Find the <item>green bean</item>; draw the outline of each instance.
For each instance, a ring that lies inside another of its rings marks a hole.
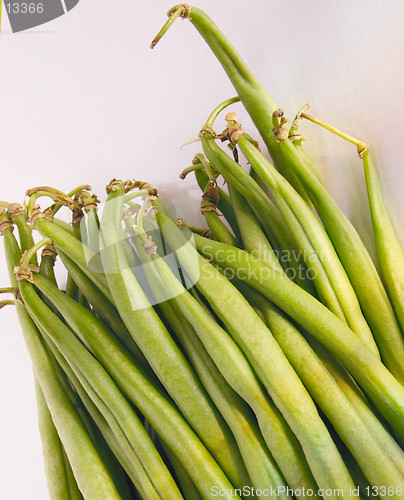
[[[73,230],[72,226],[64,220],[54,217],[53,220],[53,222],[61,228],[63,229],[70,234],[72,234]]]
[[[200,257],[199,262],[200,275],[196,284],[235,340],[243,350],[271,397],[300,442],[314,476],[320,488],[341,488],[349,498],[349,489],[353,483],[345,466],[312,400],[269,330],[245,299],[229,281],[207,261]],[[194,261],[194,250],[191,245],[189,253],[181,252],[180,261],[188,273]],[[168,226],[168,222],[161,213],[160,221]],[[254,331],[253,339],[249,334]]]
[[[273,127],[272,114],[278,107],[270,95],[254,76],[228,40],[208,16],[198,8],[182,4],[168,11],[170,18],[166,25],[154,39],[151,46],[154,47],[161,37],[176,18],[180,16],[189,20],[199,32],[211,49],[221,64],[234,87],[238,96],[252,119],[267,147],[276,165],[301,196],[309,203],[307,196],[301,182],[289,165],[288,157],[279,146],[277,140],[272,132]],[[291,149],[294,146],[290,143]]]
[[[324,346],[309,334],[303,330],[302,333],[311,346],[338,384],[345,395],[354,407],[356,411],[362,419],[364,425],[384,449],[404,478],[404,454],[403,450],[388,431],[382,422],[374,412],[366,398],[353,379],[341,365],[335,359]]]
[[[79,290],[77,285],[74,281],[71,275],[68,272],[67,276],[66,287],[66,292],[65,290],[66,295],[73,298],[78,301],[79,297]],[[73,223],[73,230],[72,234],[74,238],[76,238],[80,243],[81,241],[81,234],[80,223]]]
[[[39,324],[37,326],[46,344],[52,362],[58,375],[59,381],[62,385],[67,396],[76,410],[84,426],[102,461],[106,467],[117,490],[122,499],[131,499],[125,473],[109,447],[99,429],[94,422],[78,393],[72,383],[72,380],[70,376],[73,372],[66,360],[58,350],[46,331]]]
[[[220,219],[218,213],[213,209],[203,210],[203,215],[213,238],[217,240],[228,244],[233,246],[237,245],[236,239],[225,225]]]
[[[189,426],[177,409],[165,395],[161,393],[136,364],[126,351],[104,324],[90,312],[65,295],[38,275],[33,276],[37,286],[41,283],[40,289],[55,303],[67,322],[90,348],[94,355],[111,375],[127,396],[150,422],[162,438],[178,457],[194,481],[204,498],[209,498],[211,485],[219,485],[226,490],[231,490],[232,486],[216,463]],[[78,355],[69,358],[69,363],[74,362]],[[109,399],[108,393],[103,399]],[[114,405],[115,410],[122,409]],[[121,397],[117,392],[116,399]],[[80,350],[82,356],[86,355]]]
[[[94,447],[80,419],[59,382],[45,346],[39,333],[33,322],[22,306],[18,306],[17,310],[25,341],[28,350],[33,364],[34,372],[43,392],[54,423],[67,454],[78,485],[85,498],[99,500],[104,498],[109,500],[121,498],[116,489],[109,474]],[[12,232],[12,228],[4,230],[6,257],[9,263],[9,268],[13,269],[21,254]]]
[[[50,497],[55,499],[76,499],[78,500],[83,498],[79,490],[75,479],[67,456],[53,422],[41,388],[37,380],[35,378],[35,389],[38,413],[38,424],[41,437],[45,469],[49,493]],[[31,229],[28,225],[26,215],[21,206],[17,204],[12,204],[7,208],[11,218],[18,228],[21,250],[23,252],[33,246],[34,242]],[[54,252],[50,247],[43,250],[40,266],[40,272],[52,277],[56,285],[53,269],[55,257]],[[18,286],[13,272],[12,275],[12,280],[15,286]],[[38,262],[35,254],[32,260],[34,265]]]
[[[80,370],[73,361],[68,362],[68,357],[65,353],[66,359],[48,334],[43,329],[43,335],[59,364],[68,377],[70,382],[97,426],[97,428],[110,447],[109,453],[113,452],[131,479],[132,481],[142,493],[144,497],[157,500],[161,498],[160,493],[155,487],[150,477],[150,471],[144,470],[144,465],[137,455],[139,448],[139,442],[137,439],[135,447],[130,440],[130,436],[125,435],[125,431],[120,425],[119,420],[116,419],[113,412],[94,389]],[[115,484],[123,489],[125,485],[122,477],[114,478]],[[140,428],[140,442],[146,435],[140,422],[134,426]],[[155,451],[156,463],[162,461]],[[125,499],[130,495],[125,487]]]
[[[79,288],[78,292],[77,301],[78,302],[85,307],[90,310],[91,310],[91,306],[87,300],[85,296]]]
[[[215,318],[218,323],[221,324],[219,319],[215,314],[210,306],[207,302],[205,298],[199,292],[195,285],[187,290],[189,291],[189,292],[196,301],[210,316]]]
[[[314,400],[324,413],[339,436],[356,460],[370,483],[375,486],[394,486],[394,491],[398,491],[397,488],[404,488],[404,479],[383,447],[373,435],[365,426],[359,414],[340,388],[337,383],[310,346],[294,325],[274,306],[262,296],[241,282],[237,286],[246,298],[260,309],[264,316],[265,320],[278,343]]]
[[[284,133],[284,138],[276,137],[272,134],[273,124],[272,114],[278,108],[269,94],[253,75],[228,41],[209,18],[199,9],[183,5],[169,12],[171,15],[187,17],[197,29],[211,48],[224,68],[269,150],[277,166],[295,189],[305,198],[307,193],[325,227],[355,290],[362,309],[375,338],[383,359],[388,367],[400,381],[404,384],[403,349],[400,329],[382,283],[370,256],[354,227],[332,198],[309,161],[302,161],[302,157]],[[154,46],[166,30],[164,28],[155,40]],[[306,118],[306,113],[300,114]],[[170,19],[167,27],[171,24]]]
[[[42,389],[35,374],[35,367],[37,363],[44,363],[44,372],[49,371],[54,378],[58,376],[52,371],[54,367],[48,354],[41,344],[39,333],[25,309],[19,302],[15,300],[16,309],[27,347],[38,353],[33,360],[35,386],[38,412],[38,423],[41,437],[47,482],[50,497],[54,499],[79,500],[83,498],[80,492],[69,461],[55,426]],[[24,215],[19,213],[19,222],[18,227],[22,250],[20,249],[12,231],[12,225],[5,230],[5,251],[10,280],[14,287],[19,288],[14,272],[14,267],[20,262],[21,252],[29,248],[33,243],[31,231],[27,225]],[[63,388],[57,378],[52,388],[52,377],[50,383],[50,388],[47,392],[49,398],[54,392],[62,395],[60,415],[63,415],[63,410],[75,420],[79,430],[83,431],[78,418],[64,393]],[[74,446],[74,424],[72,425],[73,435],[68,430],[63,436],[71,441],[70,447]],[[86,464],[78,460],[75,467],[82,467]],[[52,403],[57,405],[57,399]],[[88,438],[84,433],[86,443]],[[34,263],[36,258],[35,254]]]
[[[356,488],[356,494],[360,493],[360,498],[366,498],[368,497],[366,488],[369,488],[369,491],[371,491],[371,486],[360,468],[357,462],[350,452],[341,440],[330,424],[330,432],[339,451],[350,472],[355,484]],[[376,498],[380,498],[379,496]]]
[[[73,298],[74,300],[78,301],[78,289],[76,285],[69,275],[68,275],[66,280],[66,284],[65,291],[66,295]]]
[[[218,175],[216,171],[207,160],[204,155],[199,153],[194,158],[192,163],[195,170],[195,174],[199,180],[202,193],[201,208],[201,212],[209,228],[211,236],[219,241],[223,241],[231,245],[236,245],[236,239],[232,233],[220,218],[217,210],[220,199],[220,194],[216,179]],[[185,179],[186,173],[182,172],[180,178]],[[185,170],[188,173],[191,167]]]
[[[48,246],[43,249],[41,256],[40,267],[40,273],[50,281],[57,287],[57,283],[56,278],[54,272],[54,267],[57,254],[52,246]]]
[[[322,302],[341,319],[345,320],[351,329],[360,336],[369,347],[378,355],[378,350],[370,330],[363,316],[356,295],[334,248],[317,217],[293,188],[272,166],[253,144],[241,134],[235,141],[253,168],[257,170],[265,183],[270,188],[296,242],[305,257],[306,264],[311,267],[314,274],[313,279]]]
[[[155,263],[162,278],[162,282],[172,290],[178,290],[172,301],[176,303],[185,317],[192,326],[212,359],[230,386],[250,405],[257,417],[261,431],[267,445],[286,480],[295,490],[304,487],[308,489],[316,489],[315,483],[309,470],[300,445],[279,411],[268,397],[265,391],[244,355],[238,346],[223,328],[221,328],[216,319],[189,294],[182,287],[161,259],[157,259]],[[158,199],[153,202],[158,208],[157,215],[160,223],[162,219],[163,209]],[[169,227],[171,221],[167,221]]]
[[[86,209],[86,217],[80,223],[83,244],[87,245],[95,254],[99,254],[99,231],[100,223],[98,217],[97,211],[95,207],[91,209]]]
[[[209,179],[205,186],[202,190],[201,211],[210,230],[213,238],[231,245],[236,245],[237,241],[234,236],[222,221],[221,221],[217,212],[217,207],[220,200],[220,195],[216,180],[217,174],[203,155],[197,155],[196,158],[205,165],[205,170],[208,174]]]
[[[119,462],[134,485],[139,482],[134,472],[135,470],[138,474],[139,467],[137,461],[133,458],[134,452],[129,442],[126,448],[124,449],[106,420],[76,378],[73,385],[86,407],[87,410],[91,416],[111,450]],[[159,499],[161,498],[159,494],[154,491],[151,486],[144,494],[149,495],[147,498],[153,498],[153,496]],[[144,483],[147,483],[147,477],[144,478]],[[122,432],[122,441],[125,437]],[[133,499],[133,493],[129,498]]]
[[[287,229],[280,213],[268,197],[249,175],[216,144],[213,135],[208,133],[204,133],[201,138],[204,151],[209,160],[226,180],[229,185],[233,185],[248,201],[261,223],[266,235],[271,243],[280,247],[289,248],[291,241],[291,237]]]
[[[145,426],[151,438],[163,455],[166,463],[173,472],[182,493],[185,499],[196,500],[201,500],[202,498],[195,485],[188,473],[176,456],[166,444],[159,437],[154,429],[146,419],[145,421]]]
[[[282,256],[276,253],[281,249],[275,251],[264,232],[245,196],[231,185],[229,185],[229,193],[232,205],[239,225],[241,236],[245,249],[250,253],[264,262],[282,272],[283,270],[278,259]],[[250,175],[257,184],[259,183]],[[251,168],[253,172],[255,171]]]
[[[51,282],[56,286],[58,286],[57,283],[54,268],[57,255],[55,249],[50,245],[48,245],[43,248],[40,262],[39,273]],[[58,311],[48,299],[42,294],[38,292],[45,304],[61,319],[62,318]]]
[[[234,246],[238,244],[234,236],[220,219],[218,214],[214,208],[205,209],[208,207],[200,205],[204,209],[202,212],[203,215],[213,238],[224,243]]]
[[[141,287],[129,267],[120,242],[120,228],[124,199],[123,183],[116,181],[105,206],[101,223],[101,236],[104,245],[101,255],[109,287],[120,315],[130,333],[174,401],[221,466],[235,486],[248,483],[248,476],[235,442],[228,427],[204,390],[193,369],[187,361],[151,306]]]
[[[93,434],[93,441],[96,445],[97,450],[101,458],[106,465],[110,473],[116,487],[120,495],[124,499],[132,500],[131,484],[132,484],[125,470],[120,463],[117,457],[112,450],[100,429],[89,413],[87,407],[85,407],[84,403],[80,398],[80,403],[83,407],[88,421],[92,428]]]
[[[24,280],[20,284],[20,292],[30,314],[38,325],[45,331],[65,358],[77,376],[81,374],[82,378],[81,382],[86,381],[90,386],[95,394],[109,410],[130,441],[132,446],[139,458],[139,462],[147,472],[147,476],[151,479],[155,489],[168,498],[181,498],[170,475],[159,457],[141,423],[128,402],[108,374],[97,361],[63,323],[41,301],[30,284]],[[61,301],[57,302],[51,292],[56,295],[60,294],[67,304],[74,303],[82,312],[86,310],[90,316],[94,315],[65,295],[44,278],[36,274],[33,278],[36,285],[54,304],[63,315],[67,322],[66,311],[61,308]],[[76,318],[82,332],[86,328],[83,320],[80,316]],[[137,488],[141,477],[138,476]],[[96,335],[94,329],[91,334]],[[72,317],[75,313],[70,313]],[[88,342],[88,338],[84,339]]]
[[[404,388],[369,349],[358,336],[353,333],[345,324],[317,300],[278,272],[270,268],[242,250],[210,240],[194,234],[194,239],[197,249],[205,256],[221,265],[233,269],[239,279],[244,280],[290,316],[326,347],[347,369],[354,377],[398,434],[404,437]]]
[[[17,226],[21,249],[22,253],[31,249],[34,245],[34,240],[32,234],[32,230],[28,224],[26,214],[21,205],[17,204],[11,204],[8,209],[11,218]],[[43,250],[41,255],[40,268],[41,274],[51,279],[56,286],[56,280],[53,269],[56,256],[54,249],[48,245]],[[31,261],[34,265],[38,265],[38,261],[36,253],[31,257]],[[16,288],[18,285],[14,272],[13,271],[13,278]]]
[[[83,500],[83,497],[79,490],[66,454],[54,424],[41,388],[38,382],[35,379],[35,389],[38,413],[38,423],[42,444],[42,450],[49,495],[51,500]]]
[[[386,287],[402,330],[404,332],[404,253],[398,241],[390,219],[384,205],[381,188],[376,169],[368,149],[362,153],[362,157],[364,168],[371,215],[377,254],[379,264],[384,283]]]
[[[261,179],[258,175],[253,168],[250,167],[249,172],[249,174],[256,183],[261,187],[262,187],[261,183],[262,183]]]
[[[234,435],[253,485],[257,489],[263,489],[272,487],[276,490],[281,486],[285,486],[284,481],[260,434],[252,413],[246,404],[228,384],[212,360],[192,327],[182,314],[177,304],[173,301],[161,302],[160,306],[166,318],[169,322],[208,393],[228,424]],[[149,282],[158,295],[164,288],[164,284],[160,280],[157,270],[147,265]],[[152,258],[146,254],[139,244],[138,250],[144,262],[151,262]]]
[[[31,228],[27,224],[27,216],[25,211],[22,206],[17,203],[14,203],[8,206],[8,212],[10,216],[11,221],[15,224],[18,230],[20,245],[22,252],[32,247],[34,243],[33,241]],[[32,260],[33,265],[37,265],[37,259],[35,255]]]

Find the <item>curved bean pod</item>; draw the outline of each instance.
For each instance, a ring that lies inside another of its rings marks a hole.
[[[288,156],[279,146],[272,132],[273,126],[272,114],[278,107],[272,97],[252,73],[228,40],[213,22],[201,9],[183,4],[168,12],[173,16],[181,16],[189,20],[199,32],[219,61],[234,87],[238,96],[252,119],[266,145],[276,165],[303,198],[310,203],[301,182],[289,164]],[[166,30],[164,27],[151,44],[153,48]]]

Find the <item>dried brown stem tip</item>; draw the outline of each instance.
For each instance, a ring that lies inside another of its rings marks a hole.
[[[111,191],[115,191],[118,190],[123,183],[123,181],[115,178],[110,181],[110,182],[106,187],[106,193],[109,194],[110,194]]]
[[[88,192],[80,192],[75,195],[74,200],[78,205],[80,207],[83,209],[87,212],[88,212],[97,208],[97,204],[100,202],[96,195]]]
[[[51,218],[51,214],[48,212],[41,212],[39,208],[40,207],[35,207],[35,209],[31,216],[30,221],[31,225],[34,226],[37,219],[44,218],[50,219]]]
[[[277,141],[278,142],[279,142],[288,138],[288,131],[287,131],[285,126],[287,122],[287,120],[284,114],[283,110],[279,109],[275,111],[274,111],[272,116],[273,118],[273,122],[274,126],[273,130],[272,130]]]
[[[24,214],[24,208],[21,204],[17,203],[13,203],[8,206],[8,213],[11,218]]]
[[[27,266],[15,266],[14,271],[17,280],[19,281],[26,280],[30,282],[30,283],[34,283],[33,277],[33,273],[39,273],[41,269],[37,266],[30,264]]]
[[[13,223],[10,221],[9,217],[6,212],[6,210],[4,207],[0,207],[0,235],[3,235],[5,230],[8,228],[13,227]]]
[[[169,17],[175,12],[179,9],[182,8],[182,10],[180,16],[180,17],[184,19],[188,19],[190,16],[191,10],[191,6],[187,5],[189,4],[182,3],[184,4],[180,4],[173,7],[168,10],[167,15]]]
[[[158,197],[159,195],[158,190],[154,188],[153,187],[152,185],[146,182],[137,180],[135,179],[131,179],[133,180],[128,180],[124,182],[125,192],[125,194],[135,189],[143,190],[147,190],[150,197]],[[123,181],[118,181],[121,182]]]
[[[53,246],[48,246],[44,248],[41,253],[41,258],[47,256],[49,256],[53,258],[54,260],[55,261],[57,257],[57,253]]]

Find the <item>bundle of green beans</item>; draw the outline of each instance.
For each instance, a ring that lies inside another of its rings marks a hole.
[[[87,184],[66,193],[48,186],[32,187],[24,204],[0,202],[0,231],[3,236],[11,285],[0,290],[14,295],[0,305],[14,304],[33,367],[41,435],[50,499],[128,499],[293,498],[402,498],[404,494],[404,256],[383,202],[379,180],[368,145],[307,114],[307,105],[297,114],[290,129],[283,114],[212,21],[201,10],[183,4],[170,10],[168,21],[152,43],[153,47],[177,17],[189,19],[206,41],[226,71],[238,95],[214,108],[199,134],[202,150],[181,174],[181,179],[193,172],[202,192],[200,208],[207,227],[197,228],[170,217],[156,189],[143,181],[113,179],[106,188],[107,198],[102,206]],[[377,252],[375,264],[352,224],[333,200],[314,165],[304,151],[298,125],[305,118],[355,144],[362,159]],[[216,133],[213,127],[219,113],[240,100],[256,125],[273,163],[259,150],[259,143],[243,130],[234,111],[227,114],[224,132]],[[54,269],[56,257],[64,270],[66,285],[59,286]],[[58,210],[63,206],[71,209],[71,224],[58,218]],[[51,198],[51,204],[43,209],[37,203],[40,198]],[[220,177],[226,182],[227,191],[217,186]],[[249,173],[240,164],[242,158],[251,166]],[[229,144],[230,153],[220,147],[219,141]]]

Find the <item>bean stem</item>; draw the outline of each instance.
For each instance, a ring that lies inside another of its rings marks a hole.
[[[201,9],[191,6],[181,5],[169,12],[170,17],[165,26],[156,39],[159,40],[173,23],[176,18],[181,17],[190,21],[198,31],[219,61],[234,87],[238,96],[252,119],[278,168],[305,200],[310,203],[301,182],[289,164],[287,155],[278,147],[278,143],[272,131],[274,126],[272,114],[278,107],[267,91],[251,72],[246,64],[239,55],[229,41],[213,22]],[[291,149],[294,146],[289,141]]]

